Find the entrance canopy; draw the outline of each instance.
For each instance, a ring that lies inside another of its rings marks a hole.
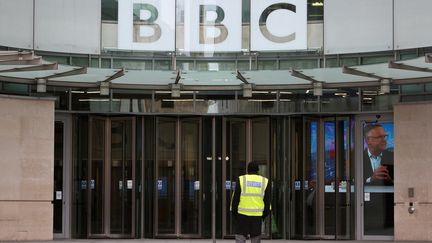
[[[410,60],[394,61],[379,64],[333,68],[273,70],[247,71],[243,70],[227,71],[184,71],[180,70],[174,71],[161,71],[109,69],[78,67],[46,62],[32,52],[24,52],[6,51],[0,53],[0,81],[6,82],[38,85],[38,92],[46,92],[46,86],[51,86],[100,89],[102,95],[108,95],[110,89],[149,90],[166,90],[171,91],[173,97],[180,95],[180,91],[212,90],[216,91],[233,90],[241,90],[246,98],[254,90],[259,91],[282,90],[313,89],[316,96],[322,94],[322,89],[340,88],[381,87],[381,93],[387,93],[391,84],[397,85],[432,82],[432,54],[427,54],[423,57]]]

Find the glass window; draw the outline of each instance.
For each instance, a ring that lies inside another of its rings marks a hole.
[[[232,113],[237,112],[237,103],[235,99],[235,91],[200,91],[196,93],[196,112],[200,114],[215,114]]]
[[[173,69],[171,67],[171,60],[155,60],[154,63],[154,70],[169,70]]]
[[[121,90],[113,89],[113,98],[111,104],[111,112],[126,112],[141,113],[152,112],[152,91],[140,90]]]
[[[99,68],[99,59],[97,58],[92,58],[90,63],[90,67]]]
[[[356,57],[352,57],[350,58],[341,58],[340,61],[340,66],[352,66],[360,64],[358,62],[358,58]]]
[[[84,67],[88,67],[89,65],[89,58],[87,57],[72,57],[71,60],[71,65],[75,66]]]
[[[362,111],[388,111],[393,110],[393,105],[399,102],[399,91],[396,89],[391,89],[391,92],[388,94],[380,94],[379,89],[380,88],[372,88],[368,89],[363,89],[362,92]]]
[[[394,235],[394,184],[393,161],[394,141],[393,122],[371,123],[365,122],[363,129],[364,142],[363,159],[363,172],[364,194],[364,235]]]
[[[137,60],[116,59],[115,59],[113,61],[113,68],[124,68],[132,70],[152,70],[152,63],[151,61]]]
[[[401,94],[408,94],[419,93],[423,93],[425,90],[425,85],[423,84],[410,84],[408,85],[401,85]]]
[[[318,68],[318,63],[317,59],[299,59],[295,60],[280,60],[279,65],[280,65],[280,69],[289,69],[293,68],[298,69],[307,69]]]
[[[333,89],[335,90],[330,89],[326,90],[326,89],[323,90],[323,94],[321,97],[321,103],[322,111],[325,112],[351,111],[359,111],[358,93],[358,89],[351,89],[345,88],[347,89]]]
[[[175,113],[188,112],[190,113],[194,112],[194,107],[193,92],[187,91],[181,91],[181,96],[177,98],[171,97],[171,91],[156,91],[154,104],[153,108],[154,108],[153,112],[160,113]]]
[[[308,0],[307,3],[307,17],[308,21],[314,21],[323,20],[324,4],[324,0]]]
[[[43,56],[43,60],[50,62],[57,62],[59,64],[69,65],[70,64],[69,61],[69,57],[67,56]]]
[[[277,61],[275,60],[258,60],[258,70],[276,70],[278,69],[277,65]]]
[[[2,93],[11,94],[29,95],[29,85],[25,84],[20,84],[4,82],[1,82],[2,85],[0,87],[2,89],[0,89]]]
[[[60,87],[52,86],[47,86],[47,93],[51,94],[52,96],[56,98],[55,101],[55,109],[58,110],[68,110],[69,106],[69,88]]]
[[[390,54],[380,56],[376,56],[366,57],[368,56],[362,57],[362,61],[361,65],[374,64],[382,63],[386,63],[389,61],[394,59],[393,55],[392,53],[388,53]]]
[[[244,113],[276,113],[277,111],[277,97],[276,92],[258,91],[253,91],[252,97],[250,98],[244,98],[243,96],[239,96],[239,112]]]
[[[101,59],[101,68],[111,68],[111,59]]]
[[[335,67],[339,67],[339,64],[338,59],[334,58],[326,58],[325,61],[325,66],[326,68]],[[322,66],[324,65],[323,63]],[[324,60],[323,61],[324,63]]]
[[[228,71],[235,70],[236,68],[236,66],[235,61],[229,61],[209,62],[205,62],[199,61],[195,64],[197,65],[197,70],[200,71]]]
[[[317,96],[314,96],[312,90],[293,90],[291,91],[280,91],[279,106],[279,112],[283,113],[304,112],[318,112],[318,100]]]
[[[75,89],[71,91],[72,95],[72,110],[81,111],[104,112],[108,112],[110,109],[110,101],[108,96],[101,96],[99,90],[98,90]]]
[[[101,5],[102,12],[101,13],[102,20],[115,21],[119,20],[118,19],[118,0],[102,0]]]

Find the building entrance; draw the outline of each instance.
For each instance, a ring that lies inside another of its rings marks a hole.
[[[202,187],[201,152],[202,148],[201,135],[201,118],[174,118],[158,117],[156,120],[156,169],[155,174],[156,196],[154,197],[155,217],[155,237],[201,237],[201,221]]]
[[[223,121],[223,130],[222,173],[225,183],[225,187],[222,192],[223,202],[223,237],[234,236],[233,219],[230,210],[230,205],[232,194],[236,186],[235,182],[238,177],[246,173],[247,164],[250,160],[259,163],[259,174],[270,179],[270,118],[225,118]],[[264,238],[270,236],[270,231],[269,218],[263,224],[262,230]]]
[[[352,147],[352,128],[350,119],[346,117],[336,117],[320,118],[306,117],[295,122],[294,136],[299,153],[294,166],[294,214],[296,219],[300,219],[294,225],[296,234],[305,239],[351,239],[354,229],[354,207],[353,202],[354,196],[353,171],[351,151]]]
[[[134,225],[135,197],[135,131],[135,118],[113,118],[89,117],[89,143],[88,154],[89,158],[87,180],[82,182],[82,188],[87,189],[87,227],[88,237],[92,238],[105,237],[117,237],[126,238],[133,237],[135,229]]]

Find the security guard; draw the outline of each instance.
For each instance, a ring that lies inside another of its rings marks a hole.
[[[252,243],[259,243],[261,238],[261,225],[263,220],[267,217],[270,212],[271,207],[270,204],[270,188],[268,179],[262,176],[258,175],[259,167],[256,162],[249,162],[247,170],[247,174],[239,177],[236,181],[235,191],[234,192],[231,203],[231,211],[234,217],[234,227],[236,243],[244,243],[249,235]]]

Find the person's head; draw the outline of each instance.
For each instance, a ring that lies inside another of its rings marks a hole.
[[[370,124],[365,126],[365,137],[368,148],[370,152],[374,155],[379,155],[379,154],[387,149],[387,141],[386,139],[387,135],[385,132],[384,128],[379,124]]]
[[[253,161],[252,161],[250,162],[249,163],[247,169],[247,173],[250,174],[257,174],[259,170],[259,166],[258,163],[257,163]]]

